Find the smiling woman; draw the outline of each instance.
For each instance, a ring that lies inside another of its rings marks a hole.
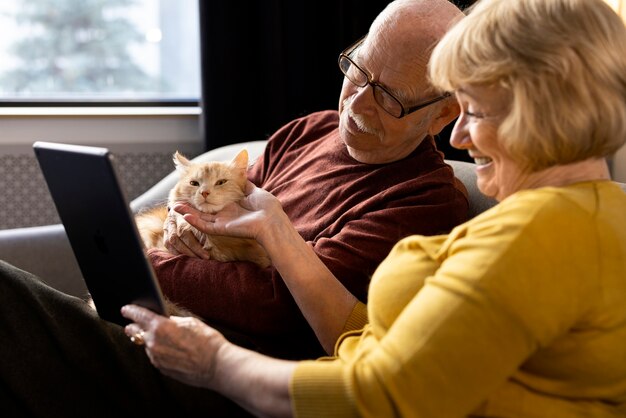
[[[626,108],[624,104],[624,89],[626,69],[626,45],[623,40],[624,24],[603,4],[589,6],[588,16],[579,15],[578,9],[582,9],[577,0],[572,0],[559,9],[559,19],[536,19],[532,17],[542,10],[549,14],[555,14],[556,2],[541,3],[533,0],[518,6],[525,18],[505,20],[511,29],[504,33],[493,33],[480,27],[465,27],[466,21],[454,28],[444,43],[438,44],[430,71],[434,84],[449,91],[456,91],[461,113],[451,137],[452,146],[470,151],[470,157],[478,159],[478,185],[484,193],[501,200],[518,191],[546,186],[563,186],[582,181],[606,180],[611,176],[605,160],[623,147],[626,134]],[[494,2],[490,12],[484,12],[479,3],[472,18],[490,24],[495,12],[506,8],[503,2]],[[562,36],[568,26],[580,27],[587,25],[593,33],[573,33],[569,39]],[[588,40],[590,36],[602,41],[602,48],[592,47]],[[493,60],[491,65],[479,66],[476,61]],[[532,35],[528,33],[527,28],[531,23],[535,29]],[[458,35],[462,31],[472,35],[462,39]],[[609,35],[612,31],[620,36]]]

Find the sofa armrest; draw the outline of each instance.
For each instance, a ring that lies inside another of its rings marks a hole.
[[[0,230],[0,259],[8,262],[39,277],[51,286],[66,293],[80,297],[85,297],[87,291],[79,268],[68,240],[64,227],[60,224],[43,226]]]

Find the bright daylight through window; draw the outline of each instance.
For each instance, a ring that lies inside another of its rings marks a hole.
[[[0,100],[4,102],[44,101],[125,102],[180,102],[197,101],[200,95],[198,0],[1,0],[0,5]]]

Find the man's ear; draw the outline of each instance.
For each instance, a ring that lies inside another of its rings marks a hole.
[[[453,95],[443,101],[438,114],[433,118],[432,122],[428,131],[430,135],[434,137],[440,133],[444,128],[458,117],[460,113],[460,107]]]

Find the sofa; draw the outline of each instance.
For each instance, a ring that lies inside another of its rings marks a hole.
[[[35,274],[60,291],[83,298],[87,293],[78,264],[75,259],[64,229],[61,224],[45,226],[0,230],[0,259]],[[495,205],[496,201],[481,194],[477,188],[474,163],[446,160],[452,167],[456,176],[467,188],[470,201],[470,216],[474,216]],[[266,141],[252,141],[243,143],[233,144],[211,150],[193,159],[198,162],[230,160],[241,148],[246,147],[251,161],[263,152]],[[168,193],[177,180],[177,172],[172,172],[144,193],[130,202],[130,206],[133,212],[165,201]],[[626,184],[621,184],[622,188],[626,191]]]

